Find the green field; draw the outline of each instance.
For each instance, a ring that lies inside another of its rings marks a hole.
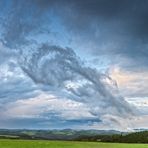
[[[126,144],[110,143],[88,142],[78,142],[56,141],[47,141],[35,140],[37,141],[29,140],[0,140],[0,148],[148,148],[148,144]]]

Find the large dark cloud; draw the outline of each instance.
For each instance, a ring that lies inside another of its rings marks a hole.
[[[24,34],[29,35],[35,28],[39,28],[43,30],[42,25],[48,23],[50,26],[49,18],[50,20],[50,13],[52,10],[52,13],[60,18],[70,31],[75,32],[83,38],[83,37],[93,41],[97,43],[98,42],[97,46],[102,43],[109,44],[113,43],[116,48],[110,47],[114,49],[107,49],[107,52],[115,52],[123,54],[129,54],[133,51],[128,51],[131,46],[138,41],[139,44],[147,41],[147,37],[148,31],[147,27],[148,23],[147,19],[148,15],[148,11],[147,8],[148,4],[147,0],[130,0],[132,1],[127,0],[123,1],[119,0],[109,0],[111,1],[103,0],[85,0],[87,1],[79,0],[74,1],[72,0],[68,0],[56,1],[52,0],[22,1],[16,1],[8,2],[1,2],[1,6],[5,6],[8,10],[8,12],[3,11],[1,12],[8,20],[4,19],[5,23],[5,28],[8,28],[3,32],[4,40],[7,43],[15,44],[15,40],[19,40],[19,44],[24,41],[23,36]],[[116,42],[120,43],[118,46]]]
[[[65,16],[62,17],[68,17],[67,23],[71,24],[74,28],[80,30],[78,31],[82,31],[86,27],[93,26],[93,25],[97,20],[98,28],[99,30],[99,25],[100,23],[104,23],[104,24],[108,23],[108,28],[113,29],[114,27],[113,25],[120,28],[115,28],[125,31],[125,34],[130,34],[131,36],[135,36],[139,38],[143,37],[147,37],[147,28],[148,22],[146,18],[148,17],[148,12],[147,8],[148,4],[147,0],[141,0],[143,1],[137,0],[130,0],[132,1],[127,0],[123,1],[119,0],[109,0],[111,1],[105,0],[92,0],[94,1],[88,0],[84,1],[82,0],[76,1],[70,0],[72,1],[62,1],[61,3],[55,2],[57,5],[64,9],[64,11],[60,9],[56,11],[71,12],[70,14],[68,13],[64,13]],[[102,19],[105,22],[101,22]],[[116,30],[119,31],[121,30]]]
[[[123,64],[119,66],[121,66],[125,68],[128,68],[128,70],[134,70],[138,68],[136,67],[147,68],[147,62],[148,52],[147,48],[148,30],[147,28],[148,22],[146,18],[148,17],[148,9],[147,11],[148,2],[146,1],[114,1],[108,2],[104,1],[100,2],[96,2],[93,8],[93,3],[89,2],[91,7],[85,8],[87,9],[81,7],[78,13],[81,15],[77,19],[83,18],[86,20],[84,25],[85,27],[87,20],[90,24],[87,26],[91,26],[91,22],[92,24],[96,22],[95,30],[91,37],[95,39],[94,40],[98,47],[93,51],[98,54],[103,53],[109,55],[113,55],[113,56],[109,58],[114,61],[115,60],[111,58],[115,55],[118,57],[115,61],[116,64],[119,60],[120,62],[120,57],[125,57],[126,62],[125,63],[123,59]],[[100,36],[95,33],[99,30],[103,31],[99,31],[100,35]],[[90,12],[95,12],[96,13],[92,13]],[[90,37],[88,34],[88,38]],[[106,48],[102,48],[102,46],[104,47]],[[87,33],[90,34],[90,32]],[[84,14],[83,12],[84,9]]]
[[[147,8],[148,4],[148,0],[124,0],[126,1],[118,0],[92,0],[94,1],[89,0],[83,1],[85,0],[69,0],[55,1],[49,0],[41,1],[39,0],[34,3],[38,7],[45,11],[50,10],[51,6],[52,6],[54,14],[58,16],[61,20],[63,24],[68,30],[72,35],[72,40],[76,40],[76,44],[84,42],[90,43],[89,47],[84,45],[82,46],[84,50],[88,50],[94,54],[97,55],[103,54],[108,55],[113,62],[117,63],[121,56],[125,58],[125,60],[129,61],[128,63],[123,61],[121,65],[125,68],[136,70],[136,66],[140,67],[147,68],[147,58],[148,54],[147,50],[148,32],[147,25],[148,27],[148,10]],[[111,58],[115,55],[117,55],[117,59]]]

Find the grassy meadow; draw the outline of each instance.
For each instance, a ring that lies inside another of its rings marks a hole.
[[[83,142],[61,141],[51,141],[35,140],[0,140],[0,148],[148,148],[148,144],[130,144],[108,143],[92,142]]]

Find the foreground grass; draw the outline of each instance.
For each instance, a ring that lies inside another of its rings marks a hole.
[[[34,140],[0,140],[0,148],[148,148],[148,144],[126,144],[112,143],[108,143],[86,142],[79,142],[63,141],[50,141]]]

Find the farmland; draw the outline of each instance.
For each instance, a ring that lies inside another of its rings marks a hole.
[[[14,140],[4,139],[6,140],[1,139],[0,142],[0,148],[148,148],[148,145],[146,144],[130,144],[108,143],[92,142],[84,142],[68,141],[54,141],[38,140]]]

